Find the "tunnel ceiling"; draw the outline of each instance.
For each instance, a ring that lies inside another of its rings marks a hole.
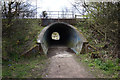
[[[70,25],[66,23],[60,22],[56,22],[54,23],[50,25],[49,25],[43,29],[38,37],[38,38],[37,42],[41,44],[42,47],[44,52],[47,53],[47,51],[49,47],[59,45],[60,47],[60,45],[69,47],[70,48],[74,50],[72,51],[78,52],[80,51],[76,49],[81,47],[83,43],[86,39],[83,38],[85,37],[81,36],[83,35],[78,32],[80,31],[77,31],[77,29],[71,25]],[[51,36],[53,32],[58,32],[60,36],[60,39],[58,40],[53,40]]]

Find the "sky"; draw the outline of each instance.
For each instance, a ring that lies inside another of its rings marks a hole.
[[[52,11],[57,10],[55,11],[61,10],[62,7],[71,7],[71,3],[69,2],[73,2],[73,0],[31,0],[32,4],[31,2],[32,5],[36,5],[36,1],[37,1],[37,6],[41,8],[43,10],[54,10]]]
[[[29,1],[32,5],[36,7],[36,1],[37,1],[37,8],[38,16],[37,14],[38,18],[40,13],[41,15],[42,11],[62,11],[63,8],[66,8],[71,9],[72,7],[71,2],[74,2],[74,0],[33,0],[29,0]]]

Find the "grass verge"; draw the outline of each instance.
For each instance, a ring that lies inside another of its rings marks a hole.
[[[47,66],[47,56],[45,55],[32,55],[32,57],[27,58],[21,57],[19,60],[19,62],[11,61],[13,60],[5,61],[4,60],[4,65],[2,67],[3,69],[2,74],[3,78],[42,78],[42,75],[45,70]]]
[[[91,59],[89,55],[89,53],[87,54],[81,54],[77,55],[78,59],[78,61],[79,61],[90,67],[90,69],[89,70],[93,73],[95,77],[100,78],[118,78],[119,77],[119,73],[120,67],[118,64],[119,60],[117,58],[115,62],[111,61],[113,60],[108,60],[105,62],[104,62],[100,59],[99,58],[95,59]]]

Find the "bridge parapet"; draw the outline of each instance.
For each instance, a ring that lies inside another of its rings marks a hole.
[[[42,24],[40,25],[45,26],[46,26],[52,23],[57,22],[64,22],[69,24],[74,25],[79,21],[83,21],[82,22],[84,21],[82,20],[86,18],[82,15],[77,15],[73,12],[75,11],[43,11],[43,16],[41,16],[41,20]]]
[[[63,22],[73,25],[77,24],[76,23],[76,19],[75,18],[65,19],[48,19],[42,18],[41,20],[42,24],[40,25],[45,26],[46,26],[52,23],[57,22]]]

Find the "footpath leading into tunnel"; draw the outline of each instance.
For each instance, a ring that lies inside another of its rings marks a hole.
[[[55,47],[51,47],[48,52],[48,55],[50,63],[47,70],[46,69],[46,73],[44,73],[43,77],[46,78],[94,78],[94,77],[91,72],[86,69],[82,64],[77,62],[75,59],[75,53],[71,51],[71,50],[66,47],[62,46],[53,46]]]
[[[38,37],[37,41],[39,46],[39,48],[43,53],[48,55],[50,63],[47,70],[45,71],[47,71],[44,76],[46,78],[93,78],[95,77],[80,64],[74,59],[74,55],[76,54],[80,54],[81,51],[84,51],[85,45],[88,43],[86,39],[78,29],[71,25],[63,22],[56,22],[54,23],[53,23],[49,25],[43,29]],[[51,37],[53,33],[56,33],[56,31],[59,35],[59,39],[57,40],[52,39],[52,37]]]

